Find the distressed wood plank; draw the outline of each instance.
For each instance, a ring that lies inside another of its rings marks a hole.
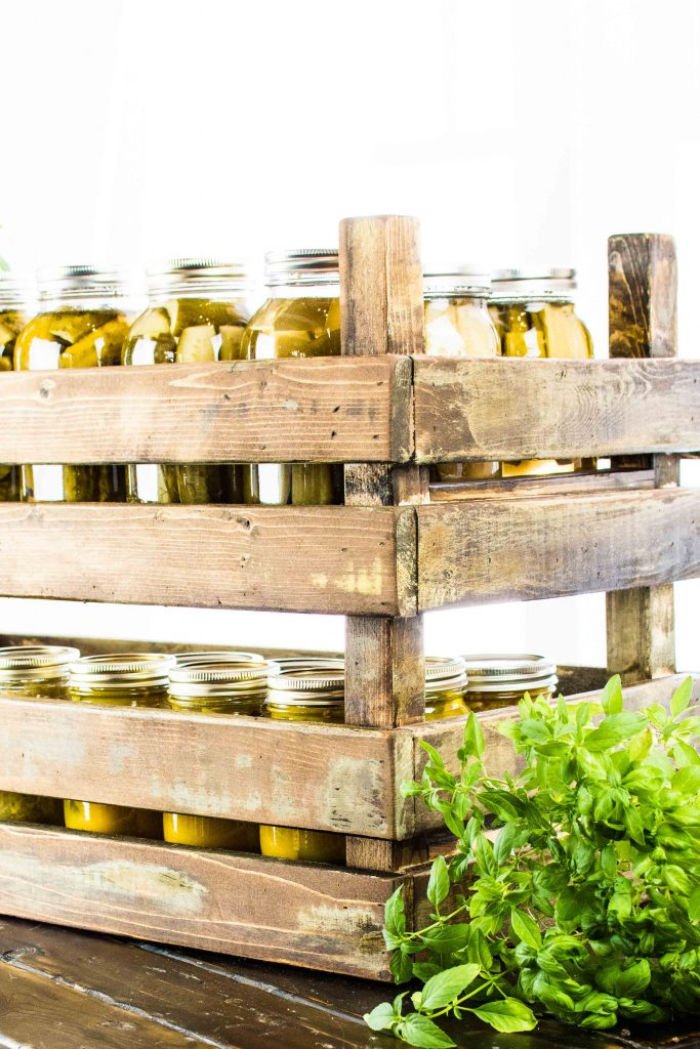
[[[0,824],[0,912],[20,917],[193,947],[387,980],[387,957],[381,935],[384,902],[402,879],[300,863],[289,863],[248,855],[192,849],[12,824]]]
[[[455,360],[428,358],[415,360],[416,454],[419,462],[461,461],[466,459],[569,458],[655,452],[694,452],[700,448],[700,361],[658,360],[613,360],[579,361],[511,359]]]
[[[96,504],[1,504],[0,509],[0,593],[6,596],[48,597],[115,602],[362,614],[404,614],[415,606],[415,592],[400,593],[396,564],[407,554],[397,549],[405,530],[399,518],[406,514],[409,539],[414,525],[412,508],[147,506]]]
[[[340,254],[341,346],[345,356],[422,353],[424,349],[422,277],[417,220],[396,216],[346,220],[340,226]],[[345,694],[346,719],[349,723],[390,727],[421,717],[424,706],[423,623],[411,608],[412,618],[389,619],[349,617],[346,622],[346,671]],[[415,465],[392,470],[390,466],[359,464],[345,466],[345,503],[351,505],[376,506],[419,502],[427,497],[427,474]],[[349,836],[345,846],[348,864],[368,869],[392,869],[396,860],[394,844]],[[414,518],[412,533],[402,545],[407,555],[397,563],[400,589],[416,592],[416,538]]]
[[[428,758],[419,742],[424,740],[437,748],[445,760],[446,765],[455,773],[460,769],[456,753],[462,744],[465,718],[455,718],[442,721],[429,721],[413,728],[412,733],[415,746],[415,777],[419,778]],[[507,772],[516,773],[522,768],[522,758],[514,753],[511,742],[498,731],[498,725],[517,716],[516,708],[508,707],[480,713],[479,718],[485,741],[485,761],[487,772],[497,778]],[[656,679],[625,688],[625,709],[640,710],[653,703],[668,705],[673,691],[687,676],[678,674]],[[429,811],[422,803],[416,803],[414,833],[418,833],[442,826],[439,814]],[[599,701],[602,689],[595,689],[589,692],[566,697],[570,702]],[[700,675],[694,675],[694,699],[700,699]],[[399,734],[409,729],[398,729]]]
[[[672,237],[662,235],[639,234],[611,237],[608,243],[610,352],[612,357],[637,358],[668,358],[676,355],[677,337],[677,281],[675,247]],[[612,592],[606,595],[607,659],[609,670],[620,673],[625,684],[668,673],[675,668],[675,627],[673,586],[666,581],[665,585],[641,586],[625,594]],[[640,461],[654,469],[654,483],[657,488],[677,487],[680,479],[679,459],[660,455]],[[642,360],[645,366],[663,367],[678,362],[663,360]],[[613,460],[618,465],[629,465],[633,460],[629,457]],[[679,404],[679,412],[688,413],[685,405]],[[691,423],[696,424],[697,417],[691,414]]]
[[[412,451],[411,362],[402,357],[386,356],[377,359],[349,360],[327,358],[120,368],[7,373],[0,384],[0,411],[4,424],[0,432],[0,460],[6,462],[86,463],[279,461],[336,462],[359,459],[370,461],[405,461]]]
[[[507,497],[417,508],[419,524],[419,609],[425,610],[451,604],[534,599],[667,583],[700,575],[700,490],[648,490],[609,492],[593,495],[575,494],[516,500]]]
[[[82,798],[161,811],[175,811],[387,838],[407,836],[403,816],[406,806],[397,785],[410,774],[412,757],[404,738],[379,730],[354,728],[346,726],[276,721],[272,719],[193,714],[162,710],[92,707],[86,704],[0,698],[0,789],[51,796]]]
[[[450,484],[434,483],[429,486],[430,502],[458,502],[465,499],[486,499],[508,495],[510,499],[578,492],[589,493],[625,489],[654,488],[654,470],[644,470],[604,470],[564,475],[521,477],[463,482],[454,482]]]

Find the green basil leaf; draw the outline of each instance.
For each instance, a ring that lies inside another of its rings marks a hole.
[[[693,689],[693,677],[687,676],[674,692],[671,698],[670,705],[671,714],[676,718],[687,709],[691,701]]]
[[[404,904],[403,886],[399,886],[389,898],[386,902],[384,920],[387,932],[397,937],[401,936],[406,930],[405,903]]]
[[[629,711],[609,715],[603,719],[598,727],[587,734],[584,740],[584,746],[590,753],[597,753],[611,749],[622,741],[635,735],[644,730],[648,723],[645,715]]]
[[[418,1049],[451,1049],[457,1044],[431,1020],[427,1017],[417,1013],[411,1013],[405,1019],[397,1028],[397,1033],[404,1041]]]
[[[426,892],[428,900],[437,908],[445,900],[449,893],[450,887],[450,879],[447,864],[444,857],[440,855],[433,862]]]
[[[376,1006],[370,1013],[364,1014],[363,1018],[366,1024],[374,1031],[379,1031],[391,1029],[396,1015],[393,1007],[391,1003],[385,1002]]]
[[[489,1002],[471,1010],[477,1017],[497,1031],[503,1033],[520,1032],[534,1029],[537,1022],[535,1015],[525,1004],[516,999],[509,998],[497,1001]]]
[[[688,905],[688,914],[691,921],[700,921],[700,885],[694,889],[689,898]]]
[[[480,972],[480,965],[470,963],[452,967],[441,972],[430,978],[423,988],[421,1010],[430,1011],[443,1008],[449,1004],[457,997],[476,979]]]
[[[622,712],[623,708],[623,701],[621,677],[616,674],[608,680],[603,690],[601,697],[601,704],[606,714],[616,714]]]
[[[542,944],[542,938],[540,930],[536,922],[526,913],[515,908],[513,908],[510,915],[512,930],[521,942],[538,951]]]

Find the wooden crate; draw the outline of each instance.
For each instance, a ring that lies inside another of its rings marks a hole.
[[[400,793],[400,783],[421,773],[424,738],[455,755],[464,721],[424,722],[422,611],[440,607],[608,590],[609,670],[622,672],[638,705],[669,696],[674,681],[672,583],[700,573],[700,492],[678,488],[678,456],[700,449],[700,362],[661,359],[674,351],[675,263],[668,238],[641,236],[611,239],[611,351],[629,359],[584,362],[441,360],[423,357],[421,268],[414,220],[387,216],[341,224],[342,359],[243,362],[146,368],[9,374],[0,382],[0,462],[335,462],[345,464],[345,505],[329,507],[173,506],[10,504],[0,505],[0,593],[12,596],[333,613],[346,615],[346,725],[303,724],[147,710],[93,708],[64,702],[0,699],[0,789],[335,831],[346,835],[348,867],[341,868],[20,825],[0,824],[0,913],[383,979],[390,974],[381,935],[384,902],[400,883],[418,919],[427,861],[445,842],[432,838],[435,816]],[[532,457],[614,456],[614,470],[597,474],[429,486],[427,466],[434,462]],[[502,771],[511,760],[496,731],[500,711],[483,716],[492,771]],[[601,686],[603,671],[567,674],[567,692],[578,695]]]

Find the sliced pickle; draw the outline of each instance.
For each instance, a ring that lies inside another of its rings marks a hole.
[[[129,331],[129,342],[139,337],[154,338],[159,336],[171,334],[170,316],[165,308],[149,308],[142,313],[132,324]]]
[[[220,327],[219,333],[221,340],[219,355],[219,360],[235,360],[244,359],[245,355],[242,351],[242,342],[244,326],[240,325],[239,326],[227,324]]]
[[[190,326],[183,329],[180,335],[176,353],[176,359],[178,363],[199,363],[212,362],[216,360],[215,346],[216,330],[212,324],[202,324],[195,326]]]
[[[70,367],[79,368],[117,365],[121,363],[122,348],[128,329],[126,321],[122,319],[112,319],[89,333],[69,348],[65,349],[60,359],[60,367],[65,368]]]

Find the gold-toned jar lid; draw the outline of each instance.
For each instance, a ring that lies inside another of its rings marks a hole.
[[[38,681],[67,675],[69,666],[81,656],[77,648],[66,646],[38,645],[24,646],[18,645],[0,648],[0,684],[7,684],[25,681]]]
[[[303,286],[308,285],[326,284],[336,285],[339,279],[338,266],[338,250],[331,248],[297,248],[280,251],[268,251],[265,256],[265,284],[269,287],[277,287],[291,284]]]
[[[449,657],[425,656],[425,686],[426,694],[451,688],[465,688],[467,684],[466,666],[465,661],[462,657]]]
[[[149,298],[207,298],[211,295],[220,298],[224,293],[234,297],[239,297],[249,291],[251,286],[251,276],[246,262],[242,260],[230,261],[208,257],[175,258],[147,267],[146,278]]]
[[[83,657],[70,665],[70,686],[95,687],[102,689],[117,689],[125,686],[139,688],[167,686],[169,673],[175,662],[174,656],[161,653],[122,653],[90,656]]]
[[[344,699],[344,665],[342,660],[307,659],[298,661],[297,665],[289,665],[283,666],[278,663],[271,663],[268,676],[268,692],[266,704],[293,706],[328,706],[341,704]]]
[[[259,693],[266,689],[268,664],[262,657],[251,655],[252,659],[221,658],[223,654],[217,653],[218,658],[207,661],[203,659],[189,663],[177,665],[171,668],[169,676],[169,692],[175,698],[193,699],[245,695],[252,693]]]

